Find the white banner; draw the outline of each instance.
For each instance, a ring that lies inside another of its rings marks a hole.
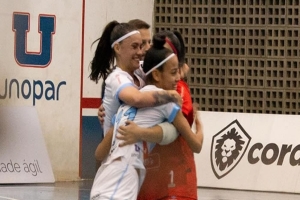
[[[299,137],[300,123],[300,116],[294,115],[249,114],[239,113],[209,112],[198,112],[204,127],[204,141],[203,148],[200,154],[195,154],[195,158],[197,169],[198,186],[238,189],[266,191],[291,192],[300,193],[300,142]]]
[[[0,8],[1,21],[0,26],[0,67],[1,71],[0,76],[0,106],[34,106],[38,114],[43,135],[44,135],[55,177],[59,180],[76,180],[79,175],[79,158],[80,115],[81,69],[82,23],[82,1],[65,0],[63,1],[49,1],[26,0],[22,1],[12,0],[10,1],[2,1]],[[33,164],[34,160],[29,161],[25,161]]]
[[[36,110],[34,107],[0,107],[0,183],[37,183],[54,182],[54,178],[51,165],[38,118]]]

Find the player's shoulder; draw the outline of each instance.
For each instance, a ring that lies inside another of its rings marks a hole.
[[[159,91],[164,89],[159,88],[154,85],[148,85],[144,86],[141,90],[140,88],[140,91]]]
[[[122,70],[123,69],[117,68],[113,70],[109,75],[105,81],[106,85],[112,84],[116,84],[118,85],[122,83],[133,83],[133,79],[127,72]],[[118,81],[115,80],[120,80]]]

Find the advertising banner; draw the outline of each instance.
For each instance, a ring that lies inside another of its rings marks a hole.
[[[0,77],[0,107],[13,106],[34,106],[37,112],[38,117],[42,133],[44,137],[55,176],[61,180],[73,180],[78,179],[79,173],[79,142],[80,130],[81,56],[82,12],[82,1],[74,1],[70,0],[60,1],[45,1],[29,0],[19,1],[13,0],[11,1],[2,1],[0,8],[1,21],[0,26],[0,66],[1,70]],[[20,126],[16,121],[13,126]],[[23,113],[25,118],[27,113]],[[25,162],[35,162],[29,160]]]
[[[0,110],[0,177],[0,183],[39,183],[54,182],[54,178],[51,165],[45,143],[38,118],[36,110],[34,107],[1,107]]]
[[[287,192],[300,193],[300,144],[299,140],[300,120],[300,116],[292,115],[251,114],[240,113],[208,112],[200,111],[198,114],[203,123],[204,131],[204,139],[203,148],[200,154],[195,154],[198,186],[249,190],[268,191]]]

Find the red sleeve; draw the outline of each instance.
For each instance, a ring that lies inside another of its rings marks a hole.
[[[182,111],[184,115],[188,121],[191,126],[193,122],[193,106],[190,91],[188,86],[187,83],[182,80],[180,80],[177,85],[177,91],[181,96],[183,100],[182,109]]]

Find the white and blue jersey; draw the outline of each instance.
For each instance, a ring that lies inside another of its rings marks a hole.
[[[142,141],[135,144],[129,145],[123,147],[119,147],[119,143],[123,141],[117,139],[116,136],[118,134],[117,130],[119,126],[124,125],[127,120],[134,121],[138,126],[143,127],[151,127],[156,125],[162,122],[167,120],[168,122],[172,123],[181,107],[171,102],[169,103],[154,107],[141,108],[137,109],[137,108],[127,105],[121,105],[116,115],[114,127],[114,133],[112,142],[112,146],[108,158],[104,164],[108,164],[117,158],[122,157],[122,160],[126,160],[127,163],[134,166],[135,168],[143,170],[145,169],[143,163],[144,159],[144,155],[151,151],[156,143],[151,143],[147,142],[147,147],[143,146],[143,142]],[[148,85],[141,89],[141,92],[145,91],[162,90],[152,85]],[[140,172],[140,175],[145,175]]]
[[[145,127],[152,127],[166,120],[172,123],[180,109],[180,107],[174,103],[168,103],[156,107],[138,108],[123,104],[119,108],[115,118],[113,138],[112,141],[112,146],[109,155],[98,170],[91,190],[91,200],[110,199],[137,199],[138,192],[144,180],[145,174],[145,168],[143,163],[144,159],[144,155],[151,151],[154,146],[154,143],[147,143],[142,141],[131,145],[127,145],[123,147],[118,147],[121,141],[116,138],[118,126],[125,125],[126,120],[133,120],[138,126]],[[147,85],[139,91],[149,91],[162,90],[152,85]]]
[[[118,67],[116,67],[110,75],[109,73],[109,75],[105,81],[105,90],[103,100],[103,106],[105,110],[105,113],[103,129],[104,137],[111,126],[111,120],[112,118],[116,113],[119,107],[122,103],[120,99],[119,100],[119,95],[120,91],[126,87],[131,86],[132,86],[138,89],[142,88],[145,85],[144,80],[137,75],[136,77],[137,77],[140,83],[139,87],[135,85],[132,76]]]

